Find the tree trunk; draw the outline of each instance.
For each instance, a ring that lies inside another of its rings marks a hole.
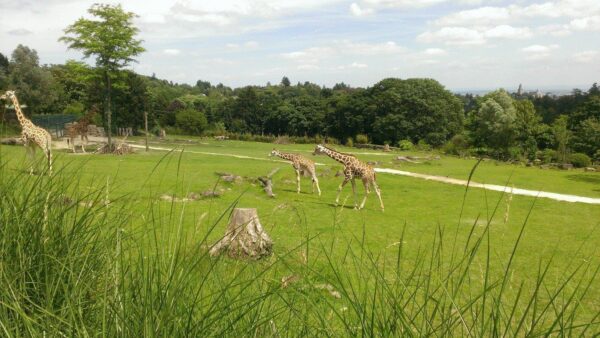
[[[144,114],[144,118],[145,132],[145,142],[146,152],[150,151],[149,150],[148,141],[148,114],[145,110]]]
[[[106,100],[105,111],[105,115],[107,123],[107,132],[108,146],[109,150],[112,150],[112,132],[111,127],[112,129],[111,116],[111,83],[110,76],[107,70],[105,68],[105,77],[106,91],[105,96]]]
[[[223,250],[227,250],[228,254],[231,258],[244,258],[259,259],[272,254],[272,241],[261,225],[255,208],[235,208],[232,213],[232,216],[226,231],[225,236],[210,249],[210,255],[213,256],[219,255]]]

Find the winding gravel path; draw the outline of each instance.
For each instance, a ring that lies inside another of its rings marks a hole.
[[[432,181],[449,184],[465,186],[469,183],[469,187],[478,188],[494,191],[505,192],[525,196],[547,198],[558,201],[569,202],[574,202],[600,205],[600,198],[594,198],[582,196],[556,193],[516,188],[498,185],[478,183],[476,182],[452,178],[432,175],[422,174],[386,168],[375,168],[376,172],[381,173],[412,177]],[[200,154],[207,155],[232,157],[242,159],[250,159],[255,160],[288,163],[287,161],[279,160],[272,160],[267,158],[263,158],[241,155],[206,152],[186,150],[187,153]],[[170,151],[173,149],[161,147],[148,147],[153,150]],[[133,144],[130,144],[131,147],[145,149],[145,146]],[[321,163],[315,163],[318,165],[325,165]]]

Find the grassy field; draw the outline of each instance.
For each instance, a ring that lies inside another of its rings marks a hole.
[[[334,207],[335,192],[342,178],[333,175],[342,166],[325,157],[318,157],[322,197],[310,193],[310,180],[302,179],[302,194],[295,193],[295,174],[289,164],[271,161],[267,155],[274,145],[248,142],[174,139],[150,145],[181,151],[142,151],[122,157],[56,153],[56,182],[63,182],[63,194],[76,201],[111,199],[110,212],[102,211],[111,252],[118,252],[122,265],[130,268],[119,275],[123,280],[114,289],[129,288],[118,295],[132,302],[145,294],[145,308],[121,301],[123,321],[144,318],[140,308],[166,321],[166,309],[157,305],[157,297],[172,301],[172,319],[185,314],[192,323],[209,312],[216,324],[172,328],[171,332],[247,333],[239,327],[252,327],[255,335],[272,335],[286,327],[290,335],[390,334],[421,335],[449,335],[532,334],[564,330],[581,322],[597,322],[600,311],[600,283],[594,277],[599,264],[600,206],[515,196],[427,181],[407,177],[378,174],[378,180],[387,209],[380,212],[375,194],[370,195],[365,210],[353,210],[350,184],[341,195],[346,206]],[[228,259],[207,261],[202,247],[219,239],[225,229],[227,209],[232,206],[257,208],[262,223],[275,242],[275,256],[262,263],[236,262]],[[473,181],[600,198],[600,174],[580,171],[556,171],[521,167],[488,161],[478,165]],[[447,157],[418,164],[394,163],[393,158],[400,155],[341,148],[365,160],[379,161],[378,166],[466,179],[476,161]],[[5,186],[39,179],[40,185],[29,187],[36,192],[47,181],[41,176],[30,177],[22,173],[25,152],[21,147],[1,146],[0,155]],[[215,189],[222,196],[184,203],[160,200],[163,195],[185,196]],[[254,179],[280,168],[273,178],[276,198],[268,198]],[[195,282],[205,280],[208,290],[192,310],[184,310],[187,298],[194,299]],[[142,321],[141,327],[130,327],[129,335],[141,332],[168,333],[156,321]],[[302,277],[291,289],[279,290],[281,278],[293,274]],[[215,172],[228,172],[245,178],[238,183],[221,182]],[[310,154],[313,145],[282,145],[278,149]],[[329,283],[341,293],[340,299],[312,286]],[[102,324],[118,333],[119,323],[114,320]],[[598,332],[599,326],[587,326],[585,333]],[[5,326],[10,317],[5,310],[0,322]],[[161,295],[158,285],[176,294]],[[167,277],[180,283],[174,290]],[[252,158],[237,158],[218,154],[242,155]],[[146,281],[130,278],[136,272]],[[24,332],[39,332],[24,325]],[[230,286],[229,292],[222,289],[221,282]],[[218,303],[212,313],[205,308]],[[365,193],[359,183],[359,196]],[[217,320],[222,314],[224,323]]]

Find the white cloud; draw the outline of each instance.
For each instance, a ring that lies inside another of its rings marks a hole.
[[[164,54],[172,56],[178,55],[182,52],[178,49],[164,49],[163,52]]]
[[[369,65],[362,63],[354,62],[349,66],[352,68],[367,68],[368,66]]]
[[[358,17],[371,15],[372,13],[373,15],[374,11],[372,8],[362,8],[356,3],[352,3],[350,6],[350,11],[353,15]]]
[[[497,24],[507,23],[510,21],[511,15],[507,8],[495,7],[481,7],[481,8],[466,10],[450,14],[434,21],[433,24],[440,26],[473,26]]]
[[[577,53],[576,53],[572,56],[575,61],[581,63],[586,63],[599,62],[600,60],[600,52],[598,51],[585,51]]]
[[[445,55],[447,54],[446,50],[439,48],[427,48],[423,53],[423,54],[431,56],[438,56]]]
[[[600,31],[600,15],[595,15],[597,16],[592,16],[574,19],[571,21],[569,26],[574,30],[581,31]]]
[[[434,43],[441,42],[447,45],[481,45],[487,43],[489,39],[526,39],[533,36],[531,29],[527,27],[515,27],[508,25],[493,26],[495,27],[484,28],[478,27],[474,28],[466,27],[444,27],[435,31],[427,31],[417,36],[417,41],[427,43]]]
[[[348,40],[341,40],[337,41],[333,41],[326,46],[317,46],[291,52],[282,53],[280,56],[286,59],[292,60],[301,64],[316,64],[323,60],[341,56],[356,55],[381,56],[386,55],[393,55],[402,53],[406,50],[393,41],[389,41],[384,43],[359,43]]]
[[[484,35],[477,30],[464,27],[445,27],[433,32],[428,31],[417,36],[417,41],[427,43],[442,42],[448,45],[480,45],[486,42]]]
[[[297,68],[299,70],[316,70],[320,69],[320,67],[316,65],[312,64],[301,64],[303,65],[298,65]]]
[[[535,44],[521,49],[527,55],[526,58],[528,60],[535,61],[549,58],[554,50],[559,48],[559,46],[555,44],[547,45],[543,45]]]
[[[530,37],[533,35],[531,31],[528,27],[515,27],[508,25],[501,25],[492,28],[484,32],[485,37],[490,38],[518,39],[525,39]]]

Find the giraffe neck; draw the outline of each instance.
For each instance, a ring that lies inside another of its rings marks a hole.
[[[11,95],[11,100],[12,100],[15,111],[20,124],[23,128],[25,126],[29,126],[33,123],[25,117],[21,109],[20,105],[16,96],[15,95]]]
[[[335,160],[345,165],[347,165],[349,157],[340,153],[327,148],[323,148],[325,149],[324,151],[326,155]]]
[[[279,157],[286,160],[293,160],[293,154],[286,153],[282,152],[278,152],[277,155]]]

